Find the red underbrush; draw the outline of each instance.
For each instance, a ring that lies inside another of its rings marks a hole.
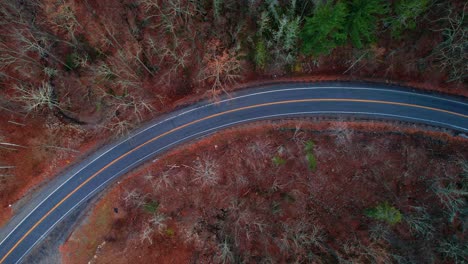
[[[466,239],[463,232],[463,197],[459,196],[465,185],[468,172],[467,155],[468,143],[466,139],[450,137],[438,132],[428,133],[381,123],[323,121],[313,122],[295,120],[272,123],[259,123],[226,130],[192,144],[179,147],[121,180],[100,199],[87,218],[62,247],[63,263],[130,263],[186,263],[191,262],[214,263],[283,263],[300,262],[319,263],[342,262],[377,263],[398,261],[446,263],[460,257]]]

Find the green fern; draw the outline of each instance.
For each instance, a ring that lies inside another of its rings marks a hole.
[[[267,51],[265,41],[262,39],[260,39],[256,42],[255,47],[255,51],[254,58],[255,64],[257,68],[262,70],[265,69],[267,62]]]
[[[272,162],[273,162],[275,166],[280,166],[285,164],[286,162],[286,160],[278,156],[276,156],[272,158]]]
[[[149,213],[156,213],[159,207],[159,203],[156,201],[153,200],[149,202],[144,204],[143,207],[144,211],[145,211]]]
[[[313,152],[315,146],[314,142],[310,140],[305,143],[305,145],[306,159],[308,163],[308,166],[310,170],[315,171],[317,166],[317,162],[315,156]]]
[[[305,151],[308,152],[312,152],[315,146],[314,142],[312,140],[308,140],[305,144]]]
[[[308,160],[308,165],[310,170],[315,171],[317,166],[317,162],[315,157],[313,153],[307,153],[306,156],[307,162]]]
[[[378,220],[384,221],[392,225],[399,223],[402,219],[402,215],[400,211],[394,207],[389,204],[388,202],[385,202],[380,204],[373,208],[366,209],[365,211],[365,215],[371,218]]]

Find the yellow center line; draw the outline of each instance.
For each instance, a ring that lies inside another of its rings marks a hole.
[[[172,129],[153,138],[138,146],[122,155],[111,162],[92,175],[67,195],[51,209],[29,229],[3,257],[0,261],[0,264],[2,264],[5,260],[18,246],[24,239],[56,209],[80,189],[99,174],[111,166],[132,153],[146,145],[176,131],[199,122],[223,115],[248,109],[274,105],[307,102],[350,102],[371,103],[375,103],[391,105],[396,105],[412,107],[447,113],[461,117],[468,118],[468,115],[458,113],[446,110],[430,107],[412,104],[386,101],[354,99],[300,99],[298,100],[290,100],[266,103],[259,104],[237,108],[235,109],[225,111],[192,121],[188,123]]]

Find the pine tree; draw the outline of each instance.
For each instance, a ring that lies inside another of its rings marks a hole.
[[[367,45],[376,41],[376,33],[380,20],[379,16],[383,16],[388,13],[389,9],[387,5],[384,0],[353,0],[350,6],[350,11],[348,19],[349,33],[350,38],[353,45],[358,48],[362,48]]]
[[[347,38],[346,29],[346,19],[348,11],[345,3],[340,1],[334,4],[330,0],[328,3],[320,5],[316,8],[314,15],[311,17],[307,17],[305,24],[301,33],[302,45],[302,53],[309,55],[327,55],[331,53],[334,48],[345,43]]]
[[[386,21],[391,30],[392,36],[397,38],[401,36],[402,32],[408,29],[415,29],[417,20],[424,12],[426,12],[431,5],[431,0],[401,0],[396,3],[394,9],[394,16],[389,17]]]

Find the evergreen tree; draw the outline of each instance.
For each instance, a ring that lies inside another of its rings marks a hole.
[[[387,5],[384,0],[353,0],[350,6],[350,11],[348,19],[349,33],[350,38],[353,45],[358,48],[362,48],[368,44],[372,43],[376,41],[376,33],[380,19],[379,20],[379,16],[382,16],[388,13],[389,9]]]
[[[402,32],[408,29],[412,30],[416,28],[417,18],[421,16],[429,8],[431,4],[431,0],[401,0],[396,3],[394,9],[394,16],[389,17],[386,21],[391,30],[392,36],[397,38],[401,36]]]
[[[320,5],[316,8],[314,15],[306,18],[306,21],[301,33],[302,45],[302,53],[309,55],[327,55],[331,53],[333,49],[340,45],[346,44],[347,35],[346,32],[346,17],[348,12],[346,4],[340,1],[334,4],[330,1],[328,3]]]

